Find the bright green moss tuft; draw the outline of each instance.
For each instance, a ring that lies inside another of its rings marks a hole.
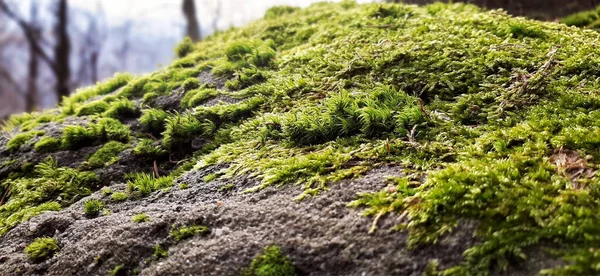
[[[139,120],[140,123],[145,131],[147,131],[153,134],[159,134],[164,131],[165,120],[166,120],[169,114],[163,110],[159,109],[142,109],[142,115]]]
[[[292,276],[296,275],[295,268],[290,260],[286,256],[282,255],[280,248],[277,246],[269,246],[265,248],[263,253],[255,258],[252,262],[249,268],[244,271],[243,274],[245,276]]]
[[[163,133],[163,145],[167,148],[171,149],[180,146],[189,147],[189,143],[195,138],[200,138],[203,136],[209,135],[213,133],[215,128],[214,124],[210,120],[206,119],[203,121],[198,120],[193,114],[189,113],[181,114],[177,113],[166,119],[165,130]]]
[[[187,37],[185,37],[183,41],[178,45],[176,46],[175,51],[176,55],[180,58],[184,57],[190,53],[194,51],[195,47],[196,47],[191,38]]]
[[[150,221],[150,217],[146,214],[144,213],[140,213],[142,214],[138,214],[132,217],[132,221],[138,223],[146,222]]]
[[[107,117],[119,119],[130,118],[137,117],[140,113],[138,109],[133,102],[127,99],[119,99],[119,100],[112,102],[108,108],[103,114],[104,117]]]
[[[37,238],[25,248],[25,253],[27,254],[28,258],[35,262],[42,261],[50,257],[54,254],[59,251],[58,241],[56,239],[47,237]]]
[[[201,235],[206,234],[210,231],[208,227],[199,225],[193,225],[191,226],[181,226],[183,227],[174,228],[169,232],[169,236],[173,238],[176,241],[180,241],[184,239],[190,238],[197,235]]]
[[[91,199],[84,202],[84,213],[89,216],[95,216],[97,215],[103,210],[105,205],[99,200],[95,199]]]
[[[62,147],[68,149],[77,149],[86,146],[91,146],[98,142],[107,141],[114,141],[127,142],[130,137],[130,130],[128,126],[121,123],[118,120],[110,118],[101,118],[94,122],[90,123],[88,126],[72,125],[66,126],[63,130]]]
[[[193,90],[187,92],[181,100],[181,108],[191,108],[197,106],[201,104],[207,100],[215,97],[219,94],[216,89],[208,88],[201,89],[197,89]]]
[[[187,91],[198,88],[200,87],[200,83],[198,79],[196,78],[188,78],[183,82],[182,87],[185,90],[183,91]]]
[[[236,187],[236,185],[232,183],[228,183],[230,184],[226,184],[222,186],[218,189],[219,192],[223,192],[224,193],[228,192],[232,190]]]
[[[104,101],[98,100],[99,101],[94,101],[86,104],[81,107],[77,112],[76,116],[85,116],[103,113],[104,112],[110,108],[110,105]]]
[[[164,258],[168,257],[168,250],[163,248],[159,245],[158,244],[154,246],[153,247],[154,250],[153,257],[157,259]]]
[[[83,106],[88,106],[88,111],[84,111],[84,113],[95,114],[96,110],[99,113],[102,106],[106,107],[105,105],[99,102],[94,102],[95,107],[91,109],[92,105],[81,105],[86,101],[94,97],[108,94],[113,92],[129,83],[132,79],[132,76],[128,74],[116,74],[114,77],[106,81],[98,83],[94,86],[85,88],[78,89],[75,93],[68,97],[63,98],[62,103],[60,104],[63,114],[68,115],[73,115],[78,113]]]
[[[157,178],[150,174],[142,173],[135,173],[127,176],[128,180],[129,179],[127,183],[129,192],[134,192],[138,193],[142,196],[146,196],[155,191],[162,189],[171,187],[174,183],[174,178],[171,176],[165,176]]]
[[[107,187],[103,187],[101,190],[101,194],[104,196],[111,195],[113,192],[111,188]]]
[[[165,156],[168,152],[164,149],[162,147],[159,142],[155,142],[153,139],[146,138],[139,140],[139,141],[133,150],[133,154],[140,157],[154,160]]]
[[[123,264],[115,266],[112,270],[109,271],[109,275],[116,276],[121,275],[125,275],[127,272],[127,268]]]
[[[276,6],[270,8],[265,12],[264,19],[268,20],[271,19],[276,19],[294,12],[298,10],[299,10],[299,8],[290,6]]]
[[[34,146],[35,150],[40,153],[49,153],[58,151],[61,149],[62,143],[60,139],[55,138],[47,136],[45,136],[40,139]]]
[[[573,14],[561,19],[560,22],[569,26],[583,27],[587,27],[595,29],[598,29],[598,24],[600,21],[600,5],[596,9],[587,11],[580,12]]]
[[[204,175],[203,180],[205,182],[210,182],[216,179],[219,176],[216,174],[209,174],[205,176]]]
[[[111,195],[111,199],[114,201],[118,202],[125,201],[128,197],[126,193],[122,192],[115,192]]]
[[[20,133],[16,135],[9,140],[7,144],[7,150],[11,151],[15,151],[21,148],[21,146],[22,146],[33,138],[37,136],[41,136],[45,134],[45,131],[27,131],[29,132]]]
[[[121,142],[113,141],[107,143],[96,151],[95,153],[88,157],[86,164],[87,167],[92,168],[96,168],[105,166],[113,164],[120,160],[119,155],[122,151],[129,147]]]

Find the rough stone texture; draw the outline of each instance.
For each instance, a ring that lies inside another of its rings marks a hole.
[[[202,177],[221,168],[214,168],[190,172],[179,179],[178,183],[187,183],[190,187],[182,190],[175,185],[171,191],[158,191],[146,198],[110,204],[110,214],[88,219],[83,214],[83,203],[91,197],[110,202],[110,197],[96,193],[79,201],[63,211],[46,213],[16,227],[0,239],[0,270],[10,275],[22,274],[71,275],[105,275],[117,265],[124,265],[129,273],[138,268],[142,275],[237,275],[269,244],[278,244],[295,265],[299,275],[420,275],[431,259],[438,259],[441,268],[462,262],[461,252],[476,242],[473,237],[474,223],[462,222],[457,230],[436,245],[409,250],[406,246],[407,235],[393,230],[393,226],[401,222],[397,216],[383,217],[379,223],[379,230],[372,234],[367,233],[372,220],[360,215],[359,210],[346,207],[359,191],[376,191],[386,187],[383,180],[386,176],[402,174],[400,168],[384,166],[373,170],[361,179],[343,181],[331,185],[329,190],[318,196],[298,201],[292,199],[300,193],[299,187],[293,186],[270,188],[254,193],[240,193],[245,189],[257,184],[256,179],[240,178],[229,181],[216,180],[208,183],[201,181]],[[57,237],[61,248],[59,254],[44,262],[37,264],[31,263],[23,252],[25,246],[35,238],[43,236]],[[201,224],[210,227],[210,234],[175,242],[168,234],[172,224],[179,225]],[[152,257],[153,247],[156,243],[169,250],[169,257],[158,260]],[[144,212],[151,218],[151,222],[133,223],[131,217]],[[227,192],[219,192],[219,188],[228,183],[234,183],[237,187]],[[113,191],[125,189],[125,184],[112,185]]]

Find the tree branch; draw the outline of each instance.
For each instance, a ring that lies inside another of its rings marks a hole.
[[[55,74],[59,72],[55,62],[51,59],[49,55],[42,49],[36,38],[35,31],[26,21],[19,17],[16,13],[12,11],[4,0],[0,0],[0,10],[4,12],[7,16],[16,22],[18,26],[22,29],[28,41],[34,49],[37,54],[51,69]]]

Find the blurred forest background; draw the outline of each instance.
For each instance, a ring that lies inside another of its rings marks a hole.
[[[174,57],[174,46],[186,36],[190,36],[194,40],[200,40],[218,30],[225,30],[233,26],[239,26],[261,17],[270,6],[281,5],[306,6],[319,0],[93,0],[0,0],[0,120],[13,113],[37,110],[54,106],[63,96],[67,96],[79,87],[88,86],[119,72],[125,71],[137,74],[148,73],[170,63]],[[592,9],[600,4],[600,0],[462,0],[489,8],[503,8],[513,14],[548,20],[554,20],[574,12]],[[371,0],[380,2],[403,2],[417,4],[433,3],[437,0]],[[372,2],[369,0],[360,0],[357,2]]]

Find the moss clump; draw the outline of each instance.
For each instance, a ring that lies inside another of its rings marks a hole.
[[[200,87],[200,83],[198,79],[196,78],[188,78],[183,82],[182,87],[184,90],[185,91],[189,91]]]
[[[138,116],[140,112],[136,106],[131,100],[127,99],[120,99],[111,103],[109,108],[103,113],[103,116],[106,117],[121,119],[128,118],[134,118]]]
[[[269,246],[265,248],[263,253],[255,258],[252,262],[249,268],[244,271],[241,275],[248,276],[296,276],[295,268],[291,262],[286,256],[282,255],[280,248],[277,246]]]
[[[217,90],[212,88],[203,88],[199,89],[189,90],[184,96],[181,101],[181,108],[191,108],[197,106],[201,104],[207,100],[216,96],[219,94]]]
[[[150,221],[150,217],[148,215],[144,213],[140,213],[132,217],[132,221],[138,223],[140,223]]]
[[[7,150],[11,151],[15,151],[21,148],[21,146],[22,146],[33,138],[37,136],[41,136],[45,134],[45,131],[27,131],[29,132],[20,133],[16,135],[9,140],[6,146],[7,146]]]
[[[139,120],[139,121],[145,131],[149,131],[153,134],[159,134],[164,131],[164,127],[165,121],[168,117],[168,113],[163,110],[159,109],[145,109],[142,111],[142,115]]]
[[[62,143],[63,148],[74,150],[86,146],[90,146],[103,141],[114,141],[127,142],[130,137],[130,130],[128,126],[124,125],[117,120],[110,118],[101,118],[94,122],[91,123],[87,126],[71,125],[66,126],[63,130]]]
[[[133,154],[140,157],[155,160],[164,156],[169,152],[162,148],[161,144],[150,139],[140,139],[133,150]]]
[[[104,112],[110,108],[110,105],[104,101],[94,101],[84,105],[77,111],[76,115],[79,116],[85,116],[103,113]]]
[[[37,238],[25,248],[25,253],[32,261],[37,262],[42,261],[50,257],[54,254],[59,250],[58,242],[56,239],[48,237],[43,237],[41,238]]]
[[[184,57],[195,50],[195,45],[191,39],[192,38],[186,37],[185,37],[183,41],[179,44],[176,46],[175,51],[176,55],[180,58]]]
[[[174,177],[170,176],[159,177],[157,178],[150,174],[142,173],[135,173],[127,176],[128,180],[127,184],[127,188],[130,193],[138,193],[142,196],[146,196],[155,191],[162,189],[171,187],[174,183]]]
[[[193,114],[189,113],[182,114],[176,113],[175,115],[166,119],[165,130],[163,133],[163,145],[167,148],[172,149],[178,147],[189,147],[191,141],[195,138],[209,135],[213,133],[215,129],[215,126],[213,122],[207,119],[202,121],[196,118]]]
[[[129,146],[120,142],[112,141],[107,143],[96,151],[95,153],[88,157],[86,164],[89,168],[96,168],[105,166],[113,164],[120,161],[119,154]]]
[[[277,6],[269,8],[266,12],[263,18],[267,20],[280,18],[281,17],[285,15],[287,15],[299,10],[299,8],[290,6]]]
[[[126,275],[127,271],[127,268],[123,264],[115,266],[112,270],[109,271],[109,275],[117,276],[120,275]]]
[[[153,257],[157,259],[164,258],[168,257],[168,250],[163,248],[159,245],[158,244],[153,247],[154,250]]]
[[[48,156],[45,162],[36,165],[34,170],[29,176],[13,179],[9,179],[2,181],[2,186],[9,189],[10,193],[8,199],[0,208],[0,234],[3,234],[18,224],[28,220],[33,217],[47,211],[57,211],[61,209],[61,206],[68,206],[77,200],[92,193],[91,188],[96,186],[99,180],[95,173],[83,171],[65,167],[59,167],[55,160]]]
[[[110,79],[90,87],[78,89],[74,94],[69,97],[63,98],[62,103],[60,104],[63,115],[72,115],[77,114],[86,104],[83,103],[97,96],[105,95],[113,92],[129,83],[132,79],[132,76],[128,74],[117,74],[112,78]],[[84,111],[84,113],[97,114],[96,112],[101,112],[101,109],[107,106],[99,101],[87,107],[88,111]],[[92,105],[97,105],[92,109]]]
[[[181,226],[183,227],[174,228],[169,232],[169,236],[175,240],[175,241],[179,241],[198,235],[202,235],[207,233],[210,231],[208,227],[199,225],[193,225],[191,226]]]
[[[104,208],[105,207],[104,203],[99,200],[95,199],[91,199],[84,202],[84,213],[89,216],[95,216],[99,214]]]
[[[224,193],[228,192],[232,190],[236,187],[236,185],[232,183],[228,183],[230,184],[226,184],[222,186],[218,189],[219,192],[223,192]]]
[[[569,26],[584,27],[595,29],[600,29],[600,5],[596,9],[587,11],[580,12],[573,14],[561,19],[560,22],[565,24]]]
[[[40,153],[48,153],[55,152],[60,150],[62,146],[62,141],[59,139],[52,137],[45,136],[40,139],[34,146],[35,150]]]
[[[105,187],[101,189],[101,194],[104,196],[111,195],[113,193],[112,189],[108,187]]]
[[[128,195],[126,193],[122,192],[115,192],[111,195],[111,199],[114,201],[118,202],[125,201],[128,197]]]

